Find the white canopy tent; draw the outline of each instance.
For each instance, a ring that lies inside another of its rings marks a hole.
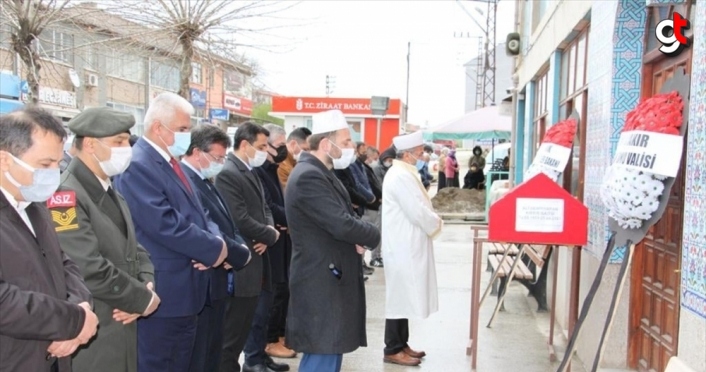
[[[436,126],[424,130],[424,139],[429,141],[438,140],[456,140],[471,139],[475,140],[488,139],[499,139],[510,140],[512,127],[512,120],[511,116],[503,115],[499,113],[499,106],[489,106],[474,111]]]

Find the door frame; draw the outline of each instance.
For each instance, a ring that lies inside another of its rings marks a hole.
[[[630,283],[628,333],[628,349],[627,362],[629,368],[637,369],[639,360],[640,342],[641,309],[644,299],[641,289],[643,282],[643,277],[639,274],[644,272],[643,261],[645,250],[638,247],[644,243],[644,239],[636,247],[632,261],[632,267],[630,273]],[[652,95],[655,70],[659,68],[665,69],[662,64],[668,58],[661,54],[647,53],[643,59],[641,89],[641,102]],[[692,58],[692,53],[690,48],[675,58],[670,58],[670,66],[677,65]],[[681,293],[681,277],[677,282],[676,294],[679,297]],[[678,255],[678,261],[681,265],[681,257],[684,245],[680,244]],[[675,340],[677,347],[679,342],[677,331]],[[682,182],[681,187],[685,187],[685,182]],[[682,168],[684,165],[684,159],[682,159]],[[682,213],[682,226],[684,217]],[[679,325],[677,321],[677,330]]]

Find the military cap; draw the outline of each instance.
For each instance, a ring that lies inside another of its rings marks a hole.
[[[83,137],[101,138],[108,137],[123,133],[129,133],[129,131],[135,124],[135,119],[133,115],[129,113],[120,111],[107,107],[96,107],[85,109],[67,123],[69,128],[76,136]]]

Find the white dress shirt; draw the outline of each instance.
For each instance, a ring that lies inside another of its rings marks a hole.
[[[27,226],[34,236],[37,237],[29,217],[26,212],[26,208],[32,203],[23,201],[19,203],[7,190],[0,186],[0,190],[8,201],[13,207]]]
[[[156,150],[168,163],[171,159],[173,157],[167,152],[150,140],[146,137],[143,136],[142,138]]]

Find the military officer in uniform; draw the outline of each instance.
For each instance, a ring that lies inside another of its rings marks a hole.
[[[154,269],[146,250],[137,243],[135,232],[129,209],[122,196],[112,188],[110,178],[123,172],[130,164],[132,149],[129,144],[129,130],[136,122],[131,114],[104,107],[86,109],[67,124],[75,135],[76,154],[61,177],[61,184],[55,196],[62,200],[74,200],[74,205],[57,204],[50,209],[62,249],[77,264],[94,299],[96,313],[101,323],[96,338],[73,355],[73,372],[102,371],[131,372],[137,370],[137,332],[135,320],[141,316],[147,316],[157,309],[160,300],[154,291]]]

